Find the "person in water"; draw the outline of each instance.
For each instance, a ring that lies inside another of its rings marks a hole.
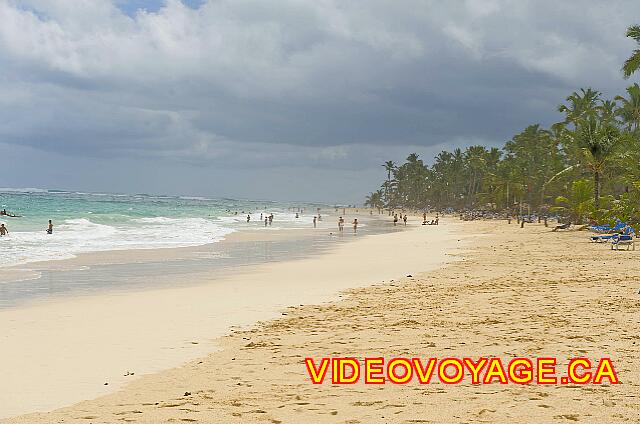
[[[317,226],[317,218],[315,215],[313,218],[313,225],[315,229]]]
[[[251,218],[249,214],[248,213],[246,220],[247,223],[249,223]]]
[[[49,220],[48,222],[48,226],[47,231],[46,229],[47,234],[52,234],[53,232],[53,227],[52,220]]]
[[[4,236],[9,234],[9,232],[7,228],[6,228],[4,223],[3,223],[1,224],[0,225],[0,236]]]

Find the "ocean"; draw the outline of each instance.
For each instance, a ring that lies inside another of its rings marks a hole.
[[[218,242],[232,232],[243,229],[264,227],[264,222],[260,220],[260,215],[274,214],[274,222],[267,230],[311,228],[313,216],[318,207],[326,209],[327,205],[303,203],[243,200],[219,198],[133,194],[92,193],[55,190],[27,189],[0,189],[0,209],[22,217],[17,218],[0,216],[0,222],[5,224],[9,231],[9,236],[0,237],[0,268],[32,262],[72,258],[81,253],[133,249],[154,249],[197,246]],[[54,235],[45,234],[49,218],[53,221]],[[300,210],[304,211],[296,219],[296,213]],[[252,219],[247,223],[247,214]]]

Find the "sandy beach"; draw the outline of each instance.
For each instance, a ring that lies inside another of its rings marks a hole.
[[[229,422],[292,423],[301,422],[335,423],[500,422],[637,422],[640,417],[638,402],[640,379],[638,344],[640,325],[636,317],[640,309],[639,251],[612,252],[608,246],[588,243],[585,231],[553,233],[541,224],[531,224],[522,229],[503,221],[463,223],[451,218],[438,228],[416,226],[405,232],[370,237],[358,243],[367,244],[369,262],[354,264],[356,243],[318,259],[313,273],[306,272],[316,259],[274,265],[270,275],[302,275],[319,282],[362,286],[345,291],[338,302],[320,303],[330,297],[306,296],[305,304],[284,309],[281,317],[233,333],[216,341],[221,350],[177,368],[141,377],[114,393],[46,414],[34,414],[2,421],[6,423]],[[567,358],[582,356],[593,358],[611,357],[621,380],[619,385],[472,385],[467,382],[458,385],[428,384],[368,386],[361,383],[349,386],[311,385],[302,360],[309,356],[395,357],[496,356],[501,358],[555,356],[561,364]],[[454,244],[464,245],[447,264],[426,245],[443,229],[457,233]],[[178,292],[169,292],[172,299],[180,300]]]
[[[354,236],[348,228],[343,236],[331,236],[326,229],[320,230],[329,239],[323,252],[307,258],[242,267],[235,271],[203,270],[179,275],[171,288],[119,289],[93,295],[59,297],[0,311],[0,321],[7,324],[3,336],[0,393],[1,416],[6,417],[28,412],[45,411],[115,391],[139,376],[171,368],[207,354],[219,348],[218,337],[228,334],[230,329],[244,327],[279,316],[281,309],[291,305],[312,304],[334,300],[340,291],[352,287],[361,287],[423,269],[434,269],[448,260],[447,253],[457,242],[449,227],[431,227],[428,232],[403,231],[377,235]],[[136,258],[141,261],[199,254],[220,247],[223,243],[190,249],[100,253],[80,256],[72,260],[36,265],[36,269],[50,267],[65,269],[105,263],[119,263]],[[245,231],[231,236],[229,242],[258,241],[272,242],[276,239],[289,239],[309,236],[306,231]]]

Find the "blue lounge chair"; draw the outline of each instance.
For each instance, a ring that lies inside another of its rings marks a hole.
[[[592,242],[601,243],[611,240],[616,234],[605,234],[607,235],[603,235],[591,236],[590,239]]]
[[[609,234],[603,235],[591,236],[590,239],[593,242],[606,242],[611,240],[615,237],[621,235],[619,234],[626,235],[635,235],[633,228],[627,225],[622,229],[623,230],[619,233]]]
[[[634,233],[632,232],[628,234],[615,234],[611,239],[611,250],[620,250],[620,246],[626,246],[628,251],[630,246],[635,251],[634,237]]]
[[[616,226],[612,227],[608,225],[598,225],[589,227],[589,230],[590,229],[596,232],[603,233],[616,232],[620,231],[627,226],[627,224],[618,220],[617,220],[615,225]]]

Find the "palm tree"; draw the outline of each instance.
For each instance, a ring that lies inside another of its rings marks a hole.
[[[391,174],[396,170],[396,164],[392,161],[387,161],[382,165],[387,172],[387,180],[384,186],[384,195],[387,206],[391,206],[390,191],[392,187],[392,183]]]
[[[551,209],[557,211],[563,211],[568,213],[573,222],[578,223],[582,223],[593,210],[593,189],[587,180],[579,180],[573,182],[569,191],[568,197],[564,196],[558,196],[555,201],[558,206]]]
[[[632,54],[625,62],[622,68],[622,71],[625,79],[628,78],[640,68],[640,49],[635,49]],[[640,25],[633,25],[628,27],[626,34],[626,36],[633,39],[640,45]]]
[[[366,198],[364,205],[367,206],[378,209],[378,213],[380,210],[383,206],[382,199],[383,194],[382,190],[380,190],[370,193]]]
[[[558,111],[565,114],[565,123],[572,123],[574,126],[574,131],[577,127],[577,123],[579,120],[596,113],[598,101],[601,93],[590,88],[585,89],[581,87],[580,93],[574,92],[566,98],[568,105],[561,105],[558,107]]]
[[[476,195],[481,189],[483,179],[486,169],[488,152],[484,146],[477,145],[468,147],[465,151],[464,156],[468,172],[467,187],[466,191],[467,195],[468,206],[474,206],[476,199]]]
[[[394,162],[392,161],[386,161],[382,166],[384,167],[387,172],[387,181],[391,182],[391,174],[396,168],[396,166]]]
[[[640,123],[640,86],[636,83],[627,88],[628,98],[621,96],[616,96],[614,99],[621,102],[621,106],[618,110],[618,114],[629,130],[638,130]]]
[[[600,199],[601,177],[607,161],[622,138],[620,131],[611,121],[597,117],[591,116],[588,118],[580,121],[577,129],[575,133],[575,140],[577,144],[582,150],[588,166],[593,173],[594,181],[594,204],[596,209],[599,209],[600,204],[599,199]]]

